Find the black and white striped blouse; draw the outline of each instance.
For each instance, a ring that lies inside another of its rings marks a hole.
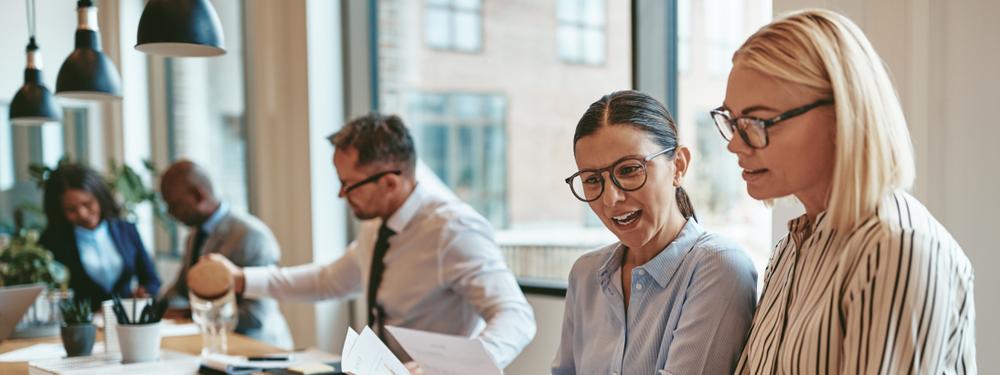
[[[789,222],[789,234],[778,243],[769,263],[761,296],[738,368],[737,374],[953,374],[976,373],[973,285],[973,268],[959,245],[918,200],[903,192],[894,192],[880,203],[877,213],[849,233],[838,233],[821,213],[812,224],[805,215]]]

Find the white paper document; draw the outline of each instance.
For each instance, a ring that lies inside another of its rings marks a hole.
[[[466,374],[501,375],[502,371],[497,366],[480,341],[475,339],[416,330],[393,326],[386,326],[389,332],[424,371],[431,375],[455,375]]]
[[[42,344],[38,344],[12,351],[6,353],[0,354],[0,362],[26,362],[49,359],[66,358],[66,353],[64,346],[60,343],[46,343]],[[104,353],[104,345],[101,343],[95,343],[91,353]]]
[[[120,353],[100,353],[89,356],[85,356],[35,361],[29,362],[29,374],[36,375],[60,374],[71,375],[91,375],[95,374],[108,375],[155,374],[185,375],[198,373],[199,361],[198,357],[182,353],[163,350],[160,354],[160,359],[156,361],[130,364],[121,364],[122,358]]]
[[[45,359],[60,358],[67,356],[62,343],[47,343],[45,344],[38,344],[5,353],[0,356],[0,362],[26,362]]]
[[[287,357],[288,360],[251,361],[245,356],[240,356],[221,354],[209,354],[201,356],[201,364],[206,367],[225,372],[231,372],[248,371],[255,369],[262,371],[266,369],[281,369],[315,363],[328,363],[340,361],[340,357],[314,349],[306,349],[308,350],[288,353],[274,353],[278,356]]]
[[[360,335],[350,328],[348,330],[341,362],[342,371],[358,374],[373,375],[409,375],[409,371],[404,366],[369,327],[365,327]]]
[[[200,330],[197,324],[193,323],[179,323],[175,321],[165,320],[161,324],[160,331],[161,337],[190,336],[200,334]]]

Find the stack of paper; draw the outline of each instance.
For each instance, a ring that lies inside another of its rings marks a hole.
[[[0,356],[0,362],[26,362],[39,360],[61,358],[66,356],[66,352],[62,343],[47,343],[45,344],[38,344],[5,353]],[[103,349],[93,351],[96,352],[103,351]],[[97,345],[101,345],[99,342]]]
[[[410,375],[409,371],[404,366],[369,327],[365,327],[361,334],[348,327],[348,332],[345,341],[342,354],[342,371],[356,374],[375,375]]]
[[[310,364],[323,363],[321,364],[335,363],[341,361],[338,356],[329,354],[315,349],[308,349],[308,350],[290,353],[281,353],[281,355],[287,357],[289,360],[265,360],[267,361],[255,360],[251,361],[246,356],[237,356],[221,354],[209,354],[202,357],[202,365],[217,370],[225,372],[233,372],[255,370],[278,369],[283,369]]]
[[[190,355],[163,350],[159,361],[128,364],[121,364],[121,353],[103,353],[90,356],[75,357],[34,361],[29,363],[29,374],[99,374],[103,375],[118,374],[191,374],[197,373],[199,366],[199,358]]]
[[[493,375],[501,375],[502,373],[486,350],[481,341],[464,337],[447,335],[415,330],[392,326],[385,326],[388,330],[406,351],[425,372],[432,375],[472,374]]]

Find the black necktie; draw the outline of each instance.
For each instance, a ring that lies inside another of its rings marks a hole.
[[[384,264],[383,259],[389,247],[389,238],[396,233],[388,228],[384,222],[380,228],[378,237],[374,247],[368,287],[367,299],[368,325],[380,335],[382,334],[380,329],[383,318],[381,310],[376,303],[376,297],[378,289],[381,283],[384,269]]]
[[[205,242],[207,238],[208,234],[203,229],[199,228],[196,233],[192,245],[191,252],[190,267],[197,263],[201,255],[201,249]]]

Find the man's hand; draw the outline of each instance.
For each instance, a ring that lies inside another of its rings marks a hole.
[[[224,256],[216,253],[211,253],[202,256],[199,261],[214,261],[222,264],[226,267],[233,277],[235,293],[238,294],[242,294],[245,287],[245,276],[242,268],[237,266]]]
[[[427,373],[421,369],[421,368],[415,361],[411,361],[404,364],[407,369],[409,370],[412,375],[427,375]]]

